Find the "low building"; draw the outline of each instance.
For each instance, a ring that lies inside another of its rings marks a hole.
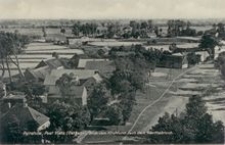
[[[51,71],[50,67],[46,66],[38,68],[34,69],[31,69],[29,68],[25,70],[24,75],[28,81],[33,81],[42,82],[46,79],[45,78]]]
[[[72,74],[76,77],[80,79],[86,79],[92,77],[96,74],[96,70],[88,70],[72,69],[61,69],[59,70],[52,70],[50,74],[46,76],[44,83],[44,84],[46,87],[55,86],[57,80],[64,74]]]
[[[56,58],[52,59],[43,60],[33,69],[29,68],[25,70],[24,75],[28,81],[31,81],[44,82],[46,76],[49,75],[52,69],[63,69],[65,64],[65,62],[64,58],[54,59]]]
[[[160,61],[157,65],[157,67],[174,68],[179,69],[187,68],[188,66],[187,58],[186,55],[184,55],[180,53],[176,53],[172,55],[163,55],[160,60]]]
[[[59,87],[57,86],[52,86],[50,87],[49,88],[48,95],[47,97],[48,103],[51,102],[53,102],[57,100],[67,102],[74,102],[79,105],[83,106],[87,105],[87,90],[85,86],[74,86],[70,87],[66,93],[62,94],[62,92],[61,92]]]
[[[64,67],[64,60],[60,58],[61,59],[56,59],[55,58],[51,59],[43,60],[35,67],[36,69],[42,67],[47,66],[51,69],[63,69]]]
[[[3,132],[4,130],[4,129],[8,127],[9,123],[15,122],[16,121],[23,131],[36,131],[38,132],[43,130],[47,128],[50,124],[49,117],[48,117],[32,108],[27,105],[26,100],[24,97],[25,96],[11,96],[4,98],[3,103],[13,104],[15,105],[9,105],[9,110],[3,114],[1,116],[1,128]]]
[[[94,61],[88,61],[86,64],[85,69],[92,69],[97,70],[100,75],[104,77],[109,78],[113,73],[114,70],[115,72],[116,68],[116,67],[113,61],[98,61],[100,62]]]

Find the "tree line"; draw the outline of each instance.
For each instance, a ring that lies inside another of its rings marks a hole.
[[[158,124],[152,127],[152,130],[155,131],[172,132],[172,136],[167,140],[171,143],[186,143],[184,144],[191,143],[224,143],[224,127],[222,122],[218,121],[214,122],[211,115],[207,113],[207,108],[205,107],[205,103],[200,96],[193,96],[189,98],[189,103],[186,104],[186,108],[185,112],[184,112],[179,115],[174,115],[176,114],[169,115],[169,113],[165,113],[165,115],[159,118],[158,123]]]

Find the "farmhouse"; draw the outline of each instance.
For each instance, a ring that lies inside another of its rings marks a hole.
[[[85,86],[73,86],[67,89],[69,90],[64,94],[62,94],[59,87],[55,86],[50,86],[49,89],[47,98],[48,100],[48,102],[53,102],[57,100],[67,102],[74,102],[79,105],[82,106],[88,105],[87,104],[87,90]]]
[[[108,78],[112,75],[113,71],[117,70],[116,69],[115,65],[114,65],[113,61],[110,61],[106,60],[104,61],[90,61],[86,62],[85,70],[86,69],[93,69],[98,71],[101,76]]]
[[[42,67],[47,66],[51,69],[61,69],[65,67],[63,65],[65,60],[61,58],[59,59],[54,59],[56,58],[52,59],[43,60],[34,68],[38,68]]]
[[[9,110],[4,114],[2,114],[1,119],[2,132],[4,130],[3,126],[6,127],[7,127],[9,122],[16,121],[18,122],[21,128],[25,131],[38,131],[38,132],[47,128],[50,124],[49,118],[43,114],[28,106],[26,102],[26,99],[22,96],[11,96],[9,97],[4,99],[4,103],[7,103],[8,101],[8,104],[12,103],[16,103],[13,106],[9,105]]]
[[[167,55],[165,54],[161,57],[160,62],[156,65],[159,67],[171,68],[175,68],[180,69],[189,67],[188,66],[188,64],[186,56],[180,53],[176,53],[172,55]]]
[[[81,79],[87,79],[92,77],[96,74],[96,70],[86,70],[70,69],[61,69],[59,70],[52,70],[50,74],[46,76],[44,83],[44,84],[46,87],[55,86],[57,80],[64,74],[72,74],[78,78]]]
[[[44,66],[44,67],[37,68],[35,69],[31,69],[29,68],[25,70],[24,75],[28,81],[32,81],[43,82],[45,78],[51,71],[51,70],[48,66]]]
[[[27,80],[32,81],[44,82],[45,78],[49,73],[50,75],[51,70],[54,69],[63,69],[64,67],[65,61],[67,61],[62,58],[58,59],[53,59],[43,60],[33,69],[28,68],[28,69],[25,70],[24,74]]]

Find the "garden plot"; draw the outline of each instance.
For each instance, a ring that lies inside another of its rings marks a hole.
[[[197,83],[199,81],[196,79],[191,78],[189,79],[182,78],[178,80],[175,82],[180,83]]]
[[[150,122],[147,127],[143,128],[142,131],[147,132],[145,131],[149,131],[152,127],[158,123],[159,116],[160,117],[162,117],[165,113],[166,112],[170,114],[178,115],[185,110],[185,106],[187,102],[188,104],[188,99],[187,97],[179,96],[173,96],[169,98],[167,104],[162,108],[161,109],[161,113],[160,113],[152,118]]]
[[[211,88],[215,88],[219,86],[215,84],[203,83],[187,83],[183,85],[178,89],[184,90],[197,91],[203,91],[210,87]]]
[[[28,54],[34,54],[32,55],[39,54],[53,54],[51,53],[55,52],[59,54],[83,54],[83,51],[79,49],[64,49],[60,50],[43,50],[45,51],[41,50],[27,51],[26,49],[25,53]]]
[[[197,69],[193,71],[186,74],[193,75],[211,75],[217,72],[218,72],[218,70],[212,69]]]
[[[216,121],[221,120],[225,125],[225,100],[224,102],[225,96],[223,96],[223,100],[219,101],[215,103],[214,101],[212,102],[206,102],[206,107],[207,105],[208,110],[207,110],[209,114],[211,114],[213,116],[213,120]]]
[[[44,59],[48,59],[53,58],[52,55],[53,54],[35,54],[37,55],[33,54],[35,55],[25,54],[22,54],[18,55],[19,60],[30,60],[35,59],[35,60],[39,59],[40,61]],[[70,58],[74,56],[74,54],[70,54],[64,55],[60,54],[59,57],[64,58]]]
[[[199,66],[199,67],[201,70],[206,69],[215,69],[213,64],[202,64],[200,65]]]
[[[117,46],[128,46],[142,44],[144,43],[138,42],[129,42],[115,41],[117,42],[113,41],[113,42],[108,41],[104,42],[105,41],[101,41],[97,42],[90,42],[89,45],[96,46],[103,46],[101,47],[106,46],[110,47]]]
[[[200,95],[203,93],[200,91],[196,91],[184,90],[186,91],[179,89],[175,92],[173,92],[174,95],[181,96],[190,97],[194,95]]]
[[[163,77],[167,76],[167,74],[162,72],[155,72],[151,73],[151,76],[154,77]]]
[[[24,50],[27,51],[42,50],[55,50],[60,49],[58,50],[65,49],[70,49],[66,46],[54,45],[51,43],[32,43],[26,46],[28,47]]]

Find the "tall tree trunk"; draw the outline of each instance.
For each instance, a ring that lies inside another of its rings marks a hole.
[[[5,72],[5,64],[3,59],[1,59],[2,70],[1,79],[3,79]]]
[[[6,64],[9,75],[10,84],[12,84],[12,78],[11,71],[9,65],[9,59],[7,55],[6,60]]]
[[[17,55],[14,55],[16,60],[16,62],[10,57],[9,57],[11,61],[14,65],[16,65],[17,68],[19,72],[21,78],[24,78],[24,75],[20,67],[19,62]]]

